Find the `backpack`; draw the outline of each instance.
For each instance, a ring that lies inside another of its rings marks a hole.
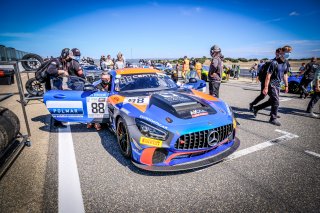
[[[266,63],[262,65],[258,71],[258,78],[260,82],[264,82],[267,75],[268,70],[272,62],[272,60],[270,61],[264,62]]]
[[[48,60],[41,64],[41,65],[37,70],[35,74],[35,76],[36,80],[40,82],[40,83],[44,83],[47,79],[48,76],[47,71],[46,73],[48,67],[54,59],[49,59],[51,60]]]

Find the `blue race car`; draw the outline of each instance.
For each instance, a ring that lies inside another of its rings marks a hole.
[[[81,66],[84,72],[84,73],[86,80],[90,82],[90,83],[94,83],[92,82],[99,80],[101,78],[102,70],[97,67],[99,66],[93,65],[83,65]]]
[[[91,85],[84,84],[82,91],[60,90],[51,90],[44,94],[44,101],[49,111],[55,119],[64,122],[108,122],[112,130],[116,134],[120,152],[126,157],[131,159],[134,165],[142,169],[154,171],[170,171],[185,170],[210,165],[220,161],[235,151],[239,146],[240,142],[236,136],[237,123],[230,107],[222,100],[193,89],[180,88],[166,75],[155,69],[137,68],[129,68],[109,72],[111,76],[111,87],[109,92],[99,92]]]
[[[288,89],[290,93],[294,93],[295,94],[299,93],[300,88],[299,87],[301,81],[303,77],[304,76],[301,76],[297,77],[296,75],[292,75],[288,77]],[[309,85],[307,89],[308,92],[312,91],[311,90],[311,86]]]
[[[181,86],[185,88],[194,89],[204,92],[206,92],[206,83],[205,81],[200,79],[200,78],[195,70],[190,70],[186,75],[186,83],[182,85]]]

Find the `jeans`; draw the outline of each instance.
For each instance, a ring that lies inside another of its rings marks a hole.
[[[279,98],[280,88],[278,87],[269,85],[268,92],[269,97],[268,101],[265,102],[261,104],[256,106],[256,110],[260,110],[265,108],[269,106],[271,106],[271,120],[275,120],[277,117],[278,110],[279,106]]]
[[[313,95],[312,96],[307,108],[307,112],[311,113],[312,111],[313,113],[313,108],[316,103],[317,103],[320,98],[320,92],[317,92],[314,90],[315,91]]]
[[[209,81],[209,94],[214,96],[218,98],[219,98],[219,94],[220,82],[213,81]]]
[[[300,85],[300,95],[302,96],[304,94],[308,94],[307,88],[310,83],[310,81],[311,83],[313,79],[306,79],[304,76],[301,80]]]

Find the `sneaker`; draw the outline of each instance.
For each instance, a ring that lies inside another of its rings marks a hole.
[[[309,93],[305,93],[304,95],[304,99],[306,99],[309,95]]]
[[[276,118],[281,118],[281,116],[277,115]],[[271,112],[269,115],[271,116]]]
[[[253,106],[253,110],[252,110],[254,117],[258,117],[257,116],[258,109],[257,111],[256,107]]]
[[[250,102],[249,107],[249,111],[253,111],[253,106]]]
[[[310,112],[309,115],[310,117],[315,118],[319,118],[319,115],[317,115],[312,112]]]
[[[270,123],[277,126],[281,126],[281,123],[276,119],[270,119],[269,122]]]

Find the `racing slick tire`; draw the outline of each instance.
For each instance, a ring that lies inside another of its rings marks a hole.
[[[119,117],[121,118],[118,119],[116,133],[117,137],[117,141],[122,155],[127,158],[131,158],[132,154],[132,149],[130,140],[130,136],[129,134],[127,125],[123,118]]]
[[[299,87],[299,83],[295,82],[289,82],[288,87],[289,93],[291,93],[295,94],[299,93],[299,89],[300,91]]]
[[[20,122],[17,116],[13,112],[6,108],[2,107],[0,107],[0,151],[6,147],[9,143],[11,141],[17,136],[20,130]]]
[[[7,131],[2,123],[1,125],[0,123],[0,153],[5,149],[9,142],[9,139]]]
[[[43,86],[40,82],[35,79],[37,78],[31,78],[26,82],[25,87],[28,93],[33,96],[42,96],[44,94],[44,90]]]
[[[44,61],[43,61],[42,57],[36,54],[27,54],[22,57],[22,60],[29,60],[27,61],[21,61],[22,67],[27,71],[36,71],[41,65]]]

